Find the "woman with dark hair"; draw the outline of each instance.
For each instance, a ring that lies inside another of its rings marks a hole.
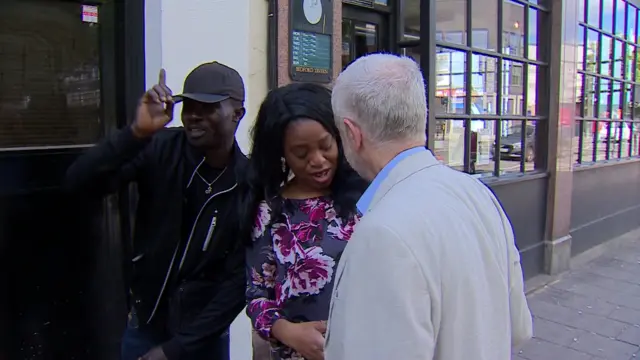
[[[241,185],[239,210],[247,212],[239,218],[256,220],[242,225],[241,232],[248,242],[247,259],[248,275],[247,312],[257,333],[271,343],[272,359],[322,359],[325,326],[328,315],[334,275],[339,258],[358,220],[356,203],[368,184],[351,169],[344,158],[342,146],[333,117],[330,91],[322,86],[310,84],[292,84],[271,91],[261,105],[253,132],[253,145],[245,182]]]

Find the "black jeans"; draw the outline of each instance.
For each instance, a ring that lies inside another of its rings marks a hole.
[[[137,360],[153,348],[161,345],[170,339],[170,335],[166,333],[147,327],[141,327],[137,316],[134,309],[130,314],[128,322],[121,341],[121,360]],[[179,360],[230,360],[230,345],[229,332],[227,331],[221,337],[211,342],[211,344],[196,354],[188,354],[185,358]]]

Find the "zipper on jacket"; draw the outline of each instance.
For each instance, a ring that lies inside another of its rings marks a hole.
[[[210,202],[211,200],[220,195],[227,193],[231,191],[237,187],[237,183],[232,186],[232,187],[214,194],[210,197],[207,200],[202,206],[197,215],[194,222],[184,251],[179,264],[178,271],[182,269],[187,254],[198,222],[201,215],[203,211]],[[178,243],[175,250],[169,267],[165,276],[164,282],[157,298],[153,309],[146,324],[149,324],[153,318],[158,308],[163,294],[166,288],[176,257],[179,245]]]

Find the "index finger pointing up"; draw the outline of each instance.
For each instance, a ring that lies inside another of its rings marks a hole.
[[[165,69],[161,69],[159,73],[159,80],[158,84],[162,85],[166,85],[166,73]]]

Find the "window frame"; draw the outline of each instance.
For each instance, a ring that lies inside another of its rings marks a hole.
[[[636,106],[640,84],[638,66],[640,46],[637,42],[640,31],[640,4],[629,1],[613,1],[613,9],[611,13],[612,29],[604,29],[604,2],[600,2],[598,12],[598,27],[588,22],[590,14],[589,0],[581,0],[583,9],[580,14],[584,17],[578,20],[579,35],[582,31],[582,58],[577,71],[577,79],[582,79],[576,98],[576,111],[575,118],[577,127],[578,143],[577,156],[574,168],[591,166],[608,162],[640,158],[640,138],[634,142],[634,130],[640,126],[640,109]],[[597,34],[595,65],[593,71],[588,68],[590,32]],[[625,5],[623,23],[624,35],[615,34],[619,13],[618,8],[621,2]],[[587,161],[584,150],[588,140],[585,136],[591,126],[593,130],[593,137],[590,141],[592,148]],[[622,44],[620,61],[624,62],[620,69],[621,73],[617,77],[616,72],[617,53],[616,48],[617,43]],[[610,55],[603,61],[604,38],[610,39],[611,44]],[[604,112],[601,104],[603,83],[608,83],[608,93]],[[625,126],[629,127],[629,139],[625,140],[629,146],[623,154],[623,135]],[[601,126],[606,126],[606,142],[601,142],[600,131]],[[630,49],[635,49],[630,69],[627,65]],[[604,62],[611,63],[606,74],[601,70]],[[604,159],[599,159],[599,148],[605,146]],[[635,24],[629,24],[630,16],[633,12]],[[592,111],[587,112],[588,106],[593,101]],[[620,109],[620,116],[616,118],[613,114]],[[629,113],[625,111],[626,106],[630,106]],[[614,109],[614,103],[618,104],[618,109]],[[612,149],[617,142],[617,150]],[[587,86],[591,81],[594,86]],[[629,102],[626,96],[629,91]],[[631,28],[633,35],[629,34]],[[619,91],[616,85],[620,85]]]

